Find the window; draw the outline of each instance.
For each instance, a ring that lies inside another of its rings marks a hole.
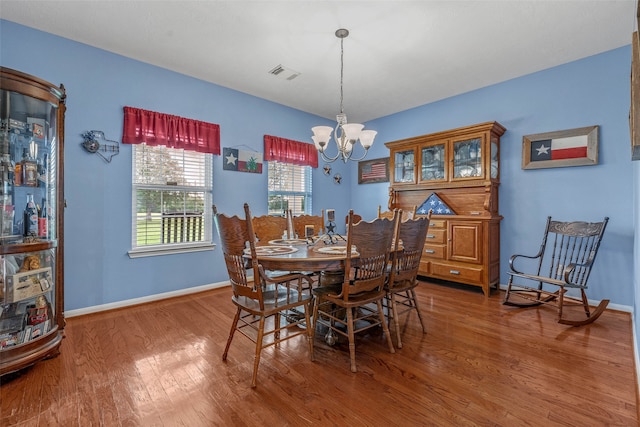
[[[210,208],[212,204],[212,182],[211,175],[212,155],[159,145],[153,147],[143,143],[133,145],[133,184],[132,251],[128,252],[131,257],[209,249],[213,247],[212,236],[212,214]]]
[[[307,214],[311,214],[312,210],[312,175],[310,166],[302,166],[276,161],[268,161],[268,213],[271,215],[285,215],[287,210],[291,209],[293,215]]]

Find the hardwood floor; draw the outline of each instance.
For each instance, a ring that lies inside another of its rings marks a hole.
[[[350,425],[355,426],[422,425],[445,426],[568,426],[639,425],[630,314],[608,310],[595,323],[578,328],[559,325],[552,307],[522,309],[500,305],[502,294],[495,291],[488,300],[476,288],[457,288],[423,282],[417,289],[428,332],[424,336],[414,312],[405,324],[402,349],[391,355],[381,334],[363,335],[357,341],[358,374],[350,373],[348,348],[344,342],[329,348],[317,333],[315,363],[309,360],[304,336],[263,351],[256,390],[250,387],[254,348],[249,340],[236,333],[226,364],[221,359],[234,311],[230,287],[124,309],[68,319],[60,356],[40,363],[15,376],[1,379],[0,425],[49,426],[256,426]]]

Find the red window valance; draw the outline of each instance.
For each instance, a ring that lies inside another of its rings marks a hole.
[[[314,144],[306,143],[287,139],[268,135],[264,135],[264,160],[268,161],[272,160],[284,162],[302,166],[318,167],[318,153]]]
[[[163,145],[172,148],[177,148],[199,152],[220,155],[220,129],[219,125],[162,113],[124,106],[124,121],[122,142],[126,144],[134,144],[145,143],[152,146]]]

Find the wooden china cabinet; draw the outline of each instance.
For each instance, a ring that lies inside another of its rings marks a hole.
[[[0,375],[8,374],[58,354],[64,333],[63,250],[63,162],[65,103],[65,89],[30,75],[0,66],[0,309]]]
[[[390,151],[391,183],[389,190],[389,208],[412,209],[414,205],[419,207],[418,215],[427,213],[429,208],[434,208],[418,275],[481,287],[485,296],[489,296],[491,287],[500,283],[500,222],[502,218],[498,210],[498,188],[500,180],[500,138],[506,129],[497,122],[489,122],[386,143]],[[423,206],[431,195],[430,203]],[[450,213],[445,212],[448,206]]]

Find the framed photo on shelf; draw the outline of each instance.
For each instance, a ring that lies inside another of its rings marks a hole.
[[[371,160],[367,160],[358,162],[358,184],[378,183],[383,182],[389,182],[389,157]]]
[[[522,151],[522,169],[534,169],[575,166],[598,165],[598,126],[589,126],[580,128],[528,135],[523,136]]]

